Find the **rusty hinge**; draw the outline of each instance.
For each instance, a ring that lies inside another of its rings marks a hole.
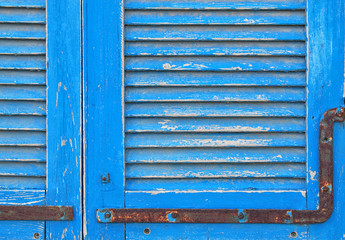
[[[335,109],[331,109],[324,113],[320,123],[319,132],[319,206],[317,210],[302,210],[250,209],[238,210],[240,209],[125,209],[108,208],[97,210],[97,221],[103,223],[275,223],[298,224],[302,224],[321,223],[326,221],[331,216],[333,209],[333,128],[334,122],[343,122],[345,115],[345,108],[339,108]]]
[[[64,221],[73,220],[73,208],[68,206],[32,206],[10,205],[0,205],[0,220],[38,220],[45,221],[49,220],[58,221]]]

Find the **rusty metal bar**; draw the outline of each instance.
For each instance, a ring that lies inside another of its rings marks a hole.
[[[37,220],[44,221],[48,220],[57,221],[66,221],[73,220],[73,208],[64,206],[36,206],[6,205],[0,205],[0,220]]]
[[[236,209],[121,209],[109,208],[97,210],[97,220],[101,223],[275,223],[298,224],[308,224],[325,222],[331,216],[333,209],[333,130],[334,122],[343,122],[345,119],[345,108],[338,108],[336,109],[331,109],[324,113],[320,123],[319,132],[319,206],[317,210],[301,210],[249,209],[242,210]]]

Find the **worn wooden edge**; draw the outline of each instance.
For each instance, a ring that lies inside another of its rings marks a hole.
[[[69,206],[32,206],[10,205],[0,205],[0,220],[29,220],[50,221],[48,220],[55,221],[68,221],[73,220],[74,211],[73,213],[73,207]]]
[[[266,209],[124,209],[106,208],[97,210],[97,221],[101,223],[263,223],[296,224],[306,224],[321,223],[327,221],[332,214],[333,210],[333,130],[334,122],[343,122],[345,119],[345,108],[334,108],[325,112],[321,120],[319,130],[319,205],[317,210],[288,210]]]

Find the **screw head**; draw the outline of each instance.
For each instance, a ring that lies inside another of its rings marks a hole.
[[[106,218],[110,218],[111,216],[111,214],[112,213],[108,212],[104,214],[105,219]]]
[[[238,214],[238,218],[240,219],[244,219],[244,214],[242,212]]]
[[[178,213],[174,212],[171,214],[172,219],[173,217],[175,220],[178,216]]]
[[[329,192],[330,188],[329,190],[329,187],[325,186],[324,188],[323,186],[323,192]]]
[[[33,236],[34,239],[39,239],[40,237],[40,233],[34,233]]]
[[[149,228],[145,228],[144,230],[144,234],[148,235],[149,233],[150,235],[150,231],[151,232]]]
[[[292,238],[296,238],[297,237],[297,233],[298,232],[294,231],[290,233],[290,237]]]
[[[105,184],[110,182],[110,174],[108,173],[104,173],[106,174],[101,175],[101,182]]]
[[[291,218],[292,217],[288,214],[286,214],[285,217],[286,220],[290,220]]]
[[[342,117],[343,115],[343,111],[344,110],[341,109],[337,110],[336,114],[338,117]]]

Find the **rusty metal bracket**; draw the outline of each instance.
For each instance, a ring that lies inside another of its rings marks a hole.
[[[333,130],[334,122],[343,122],[345,119],[345,108],[338,108],[336,109],[331,109],[324,113],[320,123],[319,132],[319,206],[317,210],[293,210],[259,209],[246,209],[242,210],[236,209],[125,209],[121,209],[109,208],[97,210],[97,220],[101,223],[275,223],[298,224],[308,224],[325,222],[331,216],[333,209]]]
[[[49,220],[56,221],[66,221],[73,220],[73,207],[65,206],[32,206],[10,205],[0,205],[0,220],[36,220],[45,221]]]

